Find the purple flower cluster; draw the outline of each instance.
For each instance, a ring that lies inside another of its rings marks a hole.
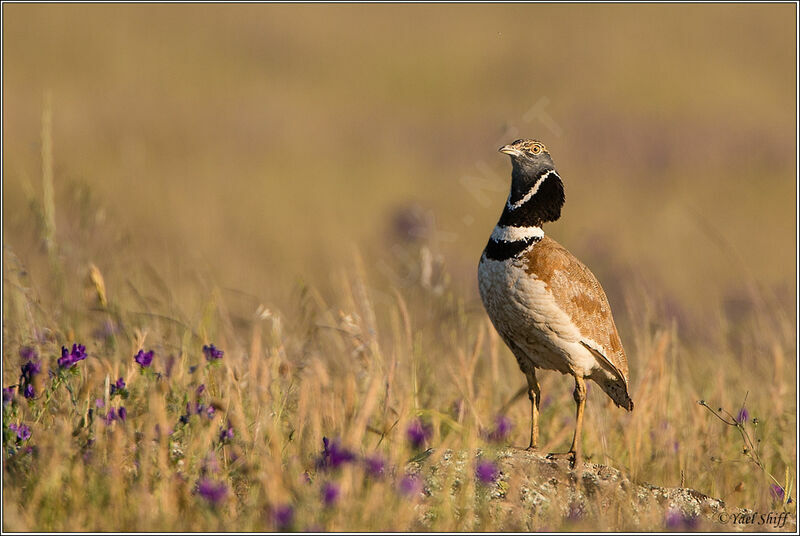
[[[398,484],[398,488],[401,494],[411,497],[418,495],[422,490],[422,483],[419,477],[413,474],[407,474],[402,478]]]
[[[288,532],[291,526],[294,518],[294,508],[288,504],[284,504],[274,508],[273,513],[273,517],[279,531],[282,532]]]
[[[84,345],[77,344],[73,344],[71,351],[64,347],[62,347],[61,356],[57,362],[60,368],[65,369],[70,368],[80,361],[86,359],[87,355]]]
[[[151,364],[153,359],[154,353],[152,350],[145,352],[141,348],[134,357],[135,362],[143,368],[148,368]]]
[[[406,431],[406,435],[408,440],[415,449],[418,449],[424,445],[432,435],[432,426],[425,424],[420,420],[415,418],[409,425]]]
[[[106,415],[104,419],[106,425],[109,425],[116,420],[125,421],[127,417],[127,411],[125,407],[121,406],[118,409],[110,408]]]
[[[6,405],[12,401],[14,396],[14,392],[15,386],[10,386],[12,387],[4,387],[3,390],[3,405]]]
[[[336,469],[345,464],[355,460],[355,455],[347,449],[341,446],[337,440],[331,441],[326,437],[323,437],[324,449],[316,464],[319,469]]]
[[[783,501],[785,494],[784,489],[780,486],[773,483],[770,487],[770,495],[773,500],[779,501]]]
[[[357,462],[362,463],[366,474],[372,478],[379,479],[385,475],[386,462],[379,454],[375,454],[361,458],[347,448],[342,445],[338,439],[331,440],[327,437],[323,437],[323,451],[317,459],[315,464],[317,469],[322,471],[331,470],[335,470],[349,463]]]
[[[338,501],[340,494],[340,490],[337,484],[330,482],[326,482],[322,487],[321,493],[323,502],[325,506],[330,507],[334,505]]]
[[[225,425],[220,429],[219,438],[220,442],[224,442],[233,438],[234,436],[234,429],[232,425],[228,419],[226,427]]]
[[[749,420],[750,416],[749,411],[744,407],[742,407],[739,411],[736,417],[736,422],[739,424],[744,424],[745,422]]]
[[[120,393],[126,388],[126,384],[123,378],[124,377],[120,377],[115,383],[110,385],[110,396],[114,396],[116,393]]]
[[[372,455],[374,456],[369,456],[364,459],[364,462],[367,474],[372,477],[378,479],[384,477],[385,467],[385,462],[383,458],[378,455]]]
[[[497,479],[500,473],[500,472],[496,464],[487,460],[480,460],[476,466],[475,475],[479,482],[488,485],[494,483]]]
[[[31,431],[29,427],[25,424],[21,424],[17,425],[16,423],[9,424],[9,429],[15,432],[18,440],[24,441],[29,439],[31,436]]]
[[[667,510],[665,517],[665,527],[670,530],[693,530],[697,528],[698,520],[696,516],[684,514],[679,509],[671,508]]]
[[[23,356],[29,360],[21,366],[20,387],[24,397],[30,399],[34,398],[36,394],[33,384],[33,378],[41,372],[41,363],[36,358],[37,356],[36,351],[29,347],[25,347],[20,350],[20,355]]]
[[[505,441],[509,434],[512,428],[512,424],[510,419],[503,415],[498,415],[495,419],[494,428],[486,434],[486,439],[495,443],[501,443]]]
[[[208,419],[212,419],[215,415],[216,411],[213,406],[207,406],[199,402],[195,402],[194,405],[187,401],[186,408],[186,412],[180,419],[184,424],[189,422],[189,418],[193,415],[205,415]],[[230,437],[233,437],[232,427],[230,427]],[[221,439],[224,439],[223,434],[220,435]],[[225,435],[227,435],[227,430]]]
[[[41,372],[41,365],[39,361],[31,360],[24,364],[21,368],[22,377],[28,381],[32,381],[33,377]]]
[[[228,493],[228,489],[225,483],[211,480],[212,479],[203,478],[198,484],[197,493],[207,501],[214,505],[218,504],[226,498]]]
[[[203,352],[207,361],[211,361],[218,360],[223,358],[224,352],[216,348],[213,343],[209,345],[204,345]]]

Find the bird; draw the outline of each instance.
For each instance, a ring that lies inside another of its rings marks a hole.
[[[510,156],[512,165],[510,192],[500,217],[481,256],[478,268],[478,280],[481,299],[492,324],[516,359],[527,380],[527,390],[531,405],[530,450],[537,450],[539,406],[541,397],[537,369],[556,371],[573,377],[575,382],[576,424],[571,446],[568,452],[548,454],[549,459],[568,459],[573,469],[582,463],[581,434],[587,391],[586,380],[595,381],[617,406],[632,412],[634,404],[629,392],[629,373],[627,360],[605,292],[594,274],[564,247],[544,233],[543,224],[559,220],[565,200],[564,185],[545,144],[535,139],[519,139],[498,150]]]

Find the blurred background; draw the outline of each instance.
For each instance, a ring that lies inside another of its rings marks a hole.
[[[403,278],[403,257],[394,246],[408,240],[429,242],[442,255],[458,289],[477,301],[476,264],[507,195],[511,164],[496,148],[518,137],[535,137],[547,143],[566,185],[567,200],[561,220],[545,229],[596,271],[615,301],[634,275],[668,297],[675,314],[703,317],[720,299],[735,302],[746,277],[755,280],[794,312],[795,287],[795,87],[794,6],[566,5],[444,6],[409,5],[225,6],[64,6],[6,5],[4,9],[4,242],[24,252],[26,202],[41,190],[41,120],[46,92],[51,94],[56,217],[63,229],[78,200],[65,194],[78,187],[105,209],[96,225],[124,229],[142,259],[180,280],[180,267],[208,267],[221,284],[276,299],[283,285],[299,276],[325,287],[330,267],[357,246]],[[117,247],[110,244],[101,262],[114,262]]]
[[[242,379],[273,366],[286,381],[274,392],[301,399],[282,425],[298,475],[318,451],[322,435],[362,438],[363,431],[349,421],[365,373],[388,386],[374,427],[430,411],[443,422],[454,403],[464,432],[436,435],[454,448],[477,444],[480,429],[524,381],[512,357],[489,328],[477,291],[477,262],[508,195],[511,165],[497,147],[521,137],[539,138],[548,146],[567,190],[562,219],[544,228],[594,271],[609,297],[629,359],[637,411],[629,416],[599,404],[599,393],[590,393],[585,450],[641,479],[665,485],[687,485],[754,509],[776,507],[769,486],[790,486],[796,463],[796,5],[3,5],[3,202],[4,293],[4,347],[32,344],[51,358],[66,341],[90,341],[86,395],[128,367],[147,330],[157,355],[175,352],[187,366],[207,341],[225,348],[231,413],[243,423],[261,423],[259,409],[275,402]],[[695,403],[702,397],[736,412],[745,397],[758,424],[768,479],[744,458],[737,429],[723,426]],[[570,380],[547,374],[541,391],[554,397],[541,426],[546,448],[561,448],[574,422]],[[282,462],[264,474],[263,490],[295,489]],[[342,395],[303,418],[304,398],[328,389]],[[525,400],[509,410],[521,445],[529,416]],[[20,507],[17,528],[37,527],[37,514]],[[96,508],[96,527],[135,526],[106,520],[107,506]],[[250,449],[253,460],[267,460],[272,441]],[[272,319],[272,338],[261,346],[261,319]],[[4,370],[12,380],[19,363],[4,359]],[[76,496],[83,497],[83,477],[74,477]],[[375,512],[395,512],[381,498]],[[360,527],[345,521],[327,529]]]

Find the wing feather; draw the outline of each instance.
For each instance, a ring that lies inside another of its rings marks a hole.
[[[611,367],[627,385],[629,371],[626,357],[612,314],[608,300],[600,284],[590,270],[557,242],[546,235],[527,255],[528,272],[545,282],[559,307],[568,315],[581,332],[581,343],[592,351],[594,355]]]

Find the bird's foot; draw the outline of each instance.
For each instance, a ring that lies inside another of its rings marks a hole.
[[[531,445],[525,449],[530,452],[534,452],[538,450],[538,449],[536,445]]]
[[[573,468],[580,464],[580,457],[576,455],[576,452],[572,450],[564,453],[549,453],[546,457],[547,459],[558,460],[562,460],[567,459],[570,463],[570,467]]]

